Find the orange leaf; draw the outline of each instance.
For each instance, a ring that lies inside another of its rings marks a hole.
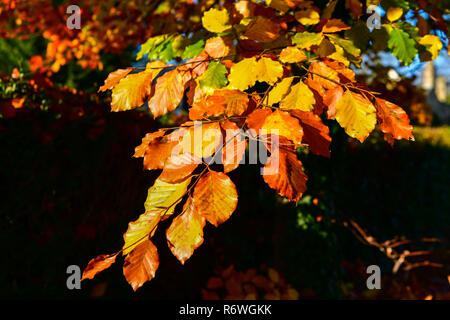
[[[135,148],[135,152],[133,156],[134,157],[138,158],[140,157],[144,157],[146,151],[150,143],[154,141],[156,139],[164,135],[166,130],[161,130],[161,129],[157,131],[152,133],[147,133],[143,139],[142,140],[142,144]]]
[[[322,29],[322,32],[327,33],[340,32],[338,31],[347,30],[351,28],[351,27],[346,25],[342,20],[338,19],[330,19],[332,20],[328,20]]]
[[[141,243],[132,251],[126,256],[123,268],[123,272],[125,277],[127,281],[132,287],[134,291],[141,287],[144,283],[154,278],[156,271],[159,266],[159,257],[156,246],[148,239]]]
[[[378,98],[376,98],[375,106],[377,110],[377,115],[380,124],[380,128],[384,133],[392,135],[393,138],[398,140],[403,139],[415,140],[412,132],[413,128],[406,113],[403,109],[396,105],[388,101]]]
[[[119,69],[115,71],[110,73],[104,83],[104,85],[99,88],[98,92],[103,92],[107,90],[111,89],[117,84],[130,73],[133,69],[134,68],[127,68],[125,69]]]
[[[182,264],[191,257],[195,249],[197,249],[203,242],[203,229],[205,225],[205,218],[201,216],[191,197],[189,198],[185,204],[182,213],[175,218],[166,232],[167,239],[169,248]]]
[[[176,69],[174,69],[165,73],[156,80],[155,90],[154,94],[150,100],[149,99],[148,105],[154,117],[155,118],[162,115],[174,110],[180,103],[184,93],[184,85],[182,76],[180,72]]]
[[[308,178],[302,169],[302,164],[298,159],[294,148],[283,146],[289,144],[289,141],[281,136],[279,140],[279,145],[272,143],[270,146],[271,155],[263,169],[263,179],[269,186],[277,191],[280,195],[291,201],[299,202],[298,201],[306,190],[306,183]]]
[[[166,161],[164,165],[164,168],[159,178],[161,180],[168,183],[178,183],[188,178],[201,162],[201,159],[198,158],[190,153],[182,153],[184,154],[174,155],[170,156]]]
[[[232,45],[233,47],[232,39],[228,37],[222,37],[218,36],[220,37],[214,37],[207,40],[205,46],[205,52],[211,57],[216,59],[221,58],[227,56],[230,52]]]
[[[327,115],[328,119],[335,119],[336,107],[337,104],[339,100],[342,96],[344,92],[341,86],[338,86],[325,92],[323,99],[324,104],[328,107],[327,111]]]
[[[321,84],[324,88],[331,89],[339,85],[334,82],[327,79],[330,79],[339,82],[339,77],[337,71],[327,66],[325,63],[321,62],[314,62],[316,63],[312,63],[309,69],[312,73],[313,71],[312,78],[315,82],[316,81]]]
[[[212,224],[216,227],[226,221],[236,209],[238,197],[235,185],[227,175],[223,173],[210,170],[203,176],[202,176],[195,187],[193,196],[195,204],[202,216],[203,216]]]
[[[119,253],[113,253],[115,254],[104,255],[100,255],[89,262],[83,273],[81,280],[88,279],[92,279],[100,272],[108,268],[114,263],[116,258]]]
[[[329,129],[322,121],[318,115],[316,115],[312,112],[306,112],[298,110],[291,111],[291,115],[299,120],[304,132],[304,141],[309,145],[309,149],[315,154],[320,155],[327,157],[330,157],[330,153],[329,146],[331,141],[331,137],[329,135]]]
[[[221,124],[222,129],[226,132],[224,142],[226,143],[222,151],[222,163],[224,167],[224,172],[226,173],[231,171],[235,169],[239,166],[240,162],[244,156],[247,143],[245,137],[243,137],[239,128],[234,122],[230,121],[226,121]]]
[[[168,157],[172,156],[172,153],[177,153],[172,149],[178,145],[179,141],[186,131],[187,130],[183,128],[181,128],[165,136],[163,136],[166,129],[161,129],[156,132],[152,133],[148,133],[142,140],[142,144],[135,149],[134,157],[144,157],[144,168],[148,170],[157,169],[162,169]]]
[[[193,120],[197,120],[212,116],[218,116],[224,114],[228,116],[239,115],[243,114],[247,110],[249,101],[248,95],[238,90],[216,90],[213,94],[193,104],[193,107],[189,111],[189,117]]]
[[[23,98],[15,98],[11,100],[11,102],[12,106],[16,109],[18,109],[22,108],[23,104],[24,104],[25,98],[21,97]]]
[[[266,118],[272,113],[271,109],[266,108],[264,109],[257,109],[255,110],[247,117],[246,122],[249,128],[249,129],[253,129],[255,132],[259,132],[264,123]]]

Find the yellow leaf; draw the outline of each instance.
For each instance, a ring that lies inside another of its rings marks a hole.
[[[279,58],[281,62],[286,63],[296,63],[307,59],[307,57],[304,52],[296,47],[285,47],[281,52]]]
[[[390,7],[387,11],[386,15],[389,21],[393,22],[394,21],[398,20],[403,14],[403,9],[399,7]]]
[[[111,109],[116,112],[121,111],[129,110],[142,106],[146,98],[151,92],[151,88],[152,84],[153,74],[151,70],[146,70],[139,73],[129,74],[118,83],[112,90],[112,96]]]
[[[347,90],[339,100],[336,105],[336,113],[335,117],[338,122],[345,130],[348,135],[359,140],[361,142],[363,142],[375,127],[376,123],[376,109],[369,100],[360,95]]]
[[[308,8],[308,9],[295,12],[295,19],[299,22],[304,25],[314,25],[320,22],[320,16],[318,12],[312,8]]]
[[[257,65],[256,59],[254,57],[250,58],[244,59],[243,60],[235,64],[231,67],[229,77],[228,75],[229,83],[229,88],[233,89],[237,89],[243,91],[247,89],[255,84],[256,80],[255,72],[252,70],[255,70]]]
[[[169,248],[182,264],[191,257],[195,249],[197,249],[203,242],[203,229],[205,225],[205,218],[202,216],[190,197],[185,204],[182,213],[175,218],[166,232],[166,235]]]
[[[181,182],[173,184],[165,182],[159,179],[156,180],[153,186],[149,188],[147,198],[144,205],[146,212],[155,210],[159,210],[165,217],[172,214],[177,203],[179,202],[186,191],[191,179],[191,177]]]
[[[341,46],[334,44],[335,50],[332,54],[328,56],[328,58],[341,62],[345,65],[347,66],[351,63],[349,61],[345,56],[344,50]]]
[[[137,220],[129,223],[128,228],[126,232],[123,236],[124,240],[123,251],[123,255],[125,255],[132,251],[138,245],[146,240],[153,235],[156,230],[156,227],[160,221],[161,217],[161,210],[153,210],[141,214]]]
[[[315,101],[314,95],[307,85],[300,81],[300,82],[291,87],[289,93],[282,99],[280,104],[280,108],[287,109],[295,109],[303,111],[312,111]]]
[[[299,48],[304,49],[308,49],[312,46],[320,44],[324,36],[320,33],[308,32],[297,32],[292,38],[292,42]]]
[[[295,77],[288,77],[283,79],[278,83],[275,86],[268,94],[267,97],[267,103],[268,105],[272,105],[280,102],[283,98],[288,92],[294,78]]]
[[[181,200],[186,191],[191,179],[191,177],[181,182],[173,184],[165,182],[159,179],[156,180],[153,186],[149,188],[147,199],[144,205],[146,210],[146,212],[140,215],[136,221],[130,222],[128,228],[123,237],[124,237],[123,255],[128,254],[137,246],[153,235],[160,220],[163,220],[174,212],[175,207]]]
[[[303,130],[298,120],[290,115],[288,112],[277,110],[268,116],[265,120],[263,126],[262,124],[260,135],[274,135],[283,136],[297,144],[301,143],[303,135]]]
[[[231,26],[229,23],[229,18],[227,10],[225,9],[220,10],[212,8],[204,13],[202,19],[202,23],[205,28],[206,29],[211,32],[217,33],[221,33],[230,28]]]
[[[190,128],[184,136],[181,142],[181,153],[190,153],[200,158],[206,158],[214,154],[219,145],[221,141],[222,137],[220,126],[217,122],[207,124],[196,124]]]
[[[426,35],[420,39],[419,43],[427,47],[427,51],[429,51],[430,52],[432,56],[432,60],[436,59],[438,57],[443,45],[439,37],[434,35]]]
[[[258,60],[255,71],[247,70],[247,73],[254,73],[257,81],[263,82],[267,82],[269,84],[273,84],[278,81],[278,80],[283,74],[283,66],[278,62],[266,57],[263,57]]]

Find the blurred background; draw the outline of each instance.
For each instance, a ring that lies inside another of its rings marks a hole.
[[[66,268],[70,265],[86,266],[90,259],[100,254],[114,252],[123,245],[122,236],[129,222],[135,220],[142,211],[148,187],[152,185],[157,173],[144,171],[140,160],[132,158],[134,150],[146,133],[178,122],[186,118],[186,112],[179,112],[154,120],[144,107],[129,112],[111,113],[109,94],[96,92],[110,71],[136,64],[134,52],[149,37],[154,26],[149,5],[142,1],[118,1],[114,7],[106,3],[82,7],[82,31],[69,31],[65,25],[67,1],[3,1],[0,8],[0,195],[0,240],[3,256],[0,266],[0,297],[10,299],[96,299],[119,298],[142,299],[222,299],[226,298],[291,299],[450,299],[450,201],[450,131],[449,56],[445,49],[434,62],[421,63],[418,58],[408,67],[401,67],[391,55],[383,52],[367,52],[358,79],[406,110],[414,126],[415,142],[401,141],[391,146],[377,130],[362,144],[351,138],[334,122],[328,122],[332,133],[331,158],[318,157],[303,150],[299,156],[309,177],[307,193],[297,206],[282,199],[264,183],[257,166],[246,165],[230,173],[239,193],[238,208],[229,220],[218,228],[206,226],[205,241],[183,267],[169,251],[164,236],[165,224],[155,235],[161,262],[156,278],[134,293],[122,274],[121,263],[117,263],[94,279],[83,281],[81,290],[68,290]],[[374,264],[380,266],[382,273],[382,290],[368,290],[366,267]],[[139,5],[148,5],[146,14]]]

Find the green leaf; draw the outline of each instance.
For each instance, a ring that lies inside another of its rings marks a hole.
[[[202,76],[198,78],[199,83],[201,88],[203,92],[211,94],[215,89],[219,89],[227,85],[227,80],[226,73],[227,75],[227,70],[225,66],[219,62],[211,62],[208,66],[208,68]]]
[[[148,54],[148,58],[150,61],[159,60],[166,62],[171,60],[175,57],[175,53],[173,48],[172,43],[174,39],[173,35],[168,35],[164,35],[153,37],[149,39],[142,45],[140,50],[137,54],[136,60],[140,60],[144,55]]]
[[[200,39],[194,43],[189,45],[186,47],[184,53],[183,51],[182,59],[189,59],[194,57],[198,55],[203,49],[205,45],[205,43],[204,39]]]
[[[399,28],[395,28],[390,25],[386,26],[389,34],[388,47],[392,50],[392,54],[397,57],[399,61],[407,65],[411,63],[418,52],[415,46],[415,42],[406,32]]]

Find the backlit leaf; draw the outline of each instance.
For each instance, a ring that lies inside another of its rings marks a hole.
[[[151,91],[153,75],[152,71],[146,70],[139,73],[129,74],[124,78],[112,89],[112,94],[111,109],[116,112],[130,110],[139,107],[144,104],[145,99],[150,95]]]
[[[238,199],[235,185],[227,175],[223,173],[210,170],[203,176],[200,179],[195,187],[193,196],[195,204],[202,216],[206,218],[208,222],[212,223],[216,227],[229,219],[229,218],[236,208]]]
[[[275,85],[273,89],[269,91],[268,95],[267,96],[267,103],[268,105],[272,105],[280,102],[286,95],[289,91],[290,86],[291,87],[292,82],[294,79],[294,77],[288,77],[283,79]]]
[[[286,63],[295,63],[300,62],[307,59],[307,57],[304,52],[296,47],[285,47],[281,52],[279,58],[281,62]]]
[[[330,157],[330,152],[329,147],[331,142],[331,138],[329,135],[329,129],[322,121],[319,116],[311,112],[306,112],[298,110],[295,110],[290,114],[294,117],[298,119],[303,129],[304,134],[303,139],[309,146],[312,153],[326,157]]]
[[[377,115],[380,120],[379,122],[380,128],[383,132],[392,135],[393,138],[400,140],[400,139],[415,140],[412,132],[413,128],[410,124],[408,116],[404,110],[398,106],[388,101],[378,98],[376,98],[375,106],[377,110]]]
[[[308,49],[312,46],[317,45],[319,45],[322,40],[323,36],[322,34],[318,33],[302,32],[300,32],[295,34],[292,38],[292,42],[298,47],[302,49]]]
[[[266,82],[269,84],[273,84],[278,81],[278,80],[283,74],[283,69],[282,65],[278,62],[266,57],[261,57],[257,62],[255,70],[250,72],[254,72],[256,76],[256,80],[262,82]]]
[[[231,26],[229,23],[229,18],[227,10],[225,9],[220,10],[212,8],[204,13],[202,19],[202,23],[205,29],[211,32],[217,33],[221,33],[230,28]]]
[[[154,278],[157,270],[159,266],[159,257],[156,246],[149,240],[145,240],[145,241],[141,243],[131,252],[126,256],[123,268],[123,272],[125,277],[127,281],[132,287],[134,291],[141,287],[144,283]]]
[[[157,226],[161,219],[162,211],[158,209],[156,210],[146,211],[145,213],[141,214],[137,220],[129,223],[127,231],[123,235],[124,240],[123,251],[123,255],[125,255],[132,251],[136,246],[145,241],[154,234]]]
[[[158,179],[165,182],[172,183],[178,183],[188,178],[201,162],[201,160],[190,153],[185,153],[181,154],[176,154],[169,157],[165,163],[164,168],[161,174]]]
[[[232,66],[228,77],[229,83],[229,87],[233,89],[237,89],[243,91],[254,85],[257,79],[254,70],[256,69],[257,65],[256,59],[253,57],[251,58],[246,58]]]
[[[302,169],[302,163],[298,159],[294,148],[287,147],[288,142],[285,138],[280,137],[278,146],[274,143],[269,146],[271,153],[267,163],[263,169],[263,176],[264,180],[270,187],[278,192],[282,196],[286,197],[286,200],[298,202],[307,188],[306,183],[308,178]]]
[[[360,95],[347,90],[339,100],[336,106],[336,113],[335,117],[338,122],[345,130],[348,135],[359,140],[361,142],[363,142],[375,127],[376,123],[376,109],[369,100]]]
[[[264,123],[261,128],[261,130],[264,130],[262,134],[283,136],[292,141],[296,144],[301,144],[303,135],[303,130],[298,120],[290,115],[289,113],[284,111],[277,110],[265,118]]]
[[[415,47],[415,40],[411,39],[409,35],[401,29],[395,27],[387,26],[388,34],[389,34],[388,47],[392,50],[392,54],[397,57],[399,61],[405,64],[409,64],[412,62],[418,51]]]
[[[155,118],[165,114],[175,109],[181,101],[184,93],[184,85],[183,81],[182,76],[178,70],[174,69],[165,73],[157,79],[155,87],[155,92],[152,98],[149,100],[148,105],[152,113]]]
[[[166,235],[169,248],[182,264],[191,257],[195,249],[197,249],[203,242],[203,229],[205,225],[205,218],[201,215],[192,198],[189,198],[185,204],[182,213],[176,217],[175,217],[170,226],[167,230]]]
[[[309,111],[313,110],[313,108],[315,101],[314,95],[307,85],[306,85],[301,81],[291,87],[289,93],[281,100],[280,104],[280,108],[284,109],[288,109],[292,110],[293,109],[305,111]]]
[[[219,146],[222,136],[219,124],[216,122],[212,123],[202,124],[196,124],[190,128],[183,137],[181,144],[181,152],[184,153],[188,152],[194,155],[199,158],[206,158],[214,154],[216,150]]]
[[[96,276],[95,275],[104,270],[108,268],[114,263],[116,258],[119,253],[114,253],[116,254],[101,255],[91,260],[88,264],[84,271],[82,276],[81,281],[85,279],[92,279]]]
[[[221,62],[213,62],[209,63],[208,69],[206,71],[202,76],[197,79],[203,92],[211,94],[214,92],[214,89],[219,89],[227,85],[227,79],[226,75],[228,72],[226,68]]]
[[[236,169],[239,165],[244,156],[247,143],[242,131],[240,129],[234,122],[230,121],[226,121],[220,125],[224,131],[225,129],[224,144],[225,144],[222,150],[222,163],[224,167],[224,172],[226,173]]]
[[[115,71],[110,73],[104,83],[104,85],[99,88],[98,92],[103,92],[107,90],[111,89],[117,84],[133,70],[133,68],[128,68],[124,69],[119,69]]]

